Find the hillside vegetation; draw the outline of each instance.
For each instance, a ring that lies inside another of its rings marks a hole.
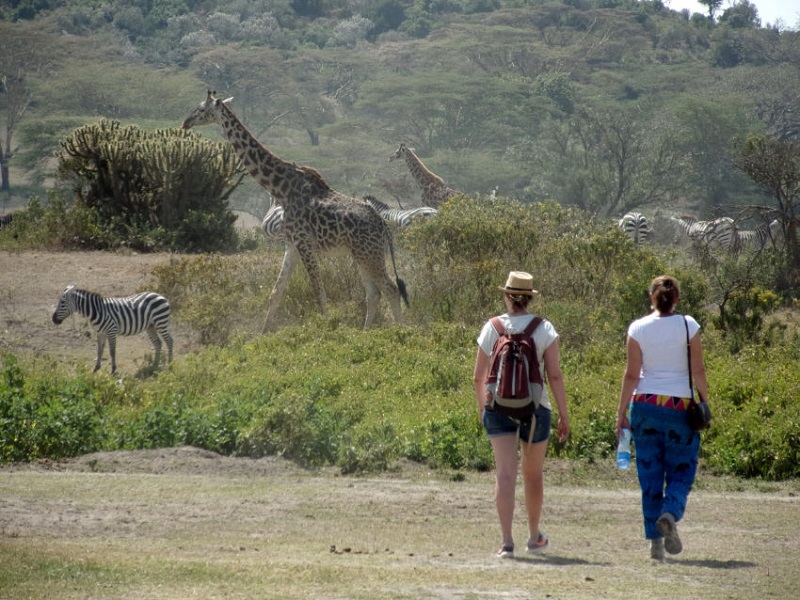
[[[370,193],[412,206],[420,197],[403,165],[385,160],[401,141],[413,146],[426,165],[454,188],[471,195],[498,192],[520,200],[549,200],[616,217],[635,207],[651,213],[690,211],[699,217],[732,212],[737,205],[763,203],[763,192],[730,162],[730,139],[758,131],[790,138],[798,133],[797,100],[800,35],[796,31],[760,28],[758,18],[709,17],[675,12],[660,2],[624,0],[407,2],[396,0],[374,3],[339,0],[320,2],[92,2],[54,0],[21,4],[0,22],[0,70],[11,75],[0,113],[12,127],[13,142],[4,148],[9,166],[30,171],[36,183],[51,177],[49,158],[72,128],[106,118],[147,127],[177,127],[210,88],[234,98],[234,108],[259,139],[284,158],[316,167],[339,190],[356,195]],[[247,181],[232,203],[261,215],[267,210],[264,194]],[[218,139],[219,131],[211,126],[198,134]],[[14,119],[23,102],[28,109]]]

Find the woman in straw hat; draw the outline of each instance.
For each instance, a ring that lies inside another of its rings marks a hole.
[[[497,557],[508,558],[513,557],[514,551],[512,524],[515,505],[515,490],[518,468],[518,445],[520,450],[529,532],[526,552],[536,553],[546,549],[549,543],[548,538],[539,528],[544,493],[543,482],[543,464],[547,448],[551,424],[551,403],[545,386],[540,404],[535,413],[535,419],[519,422],[486,407],[487,395],[486,381],[489,373],[491,352],[499,334],[489,319],[484,325],[477,340],[478,346],[473,378],[480,418],[492,444],[496,473],[495,501],[502,535],[502,543],[497,552]],[[560,442],[566,441],[570,430],[564,382],[559,363],[558,334],[549,321],[543,319],[532,335],[544,381],[548,381],[551,392],[558,406],[558,433]],[[508,333],[522,333],[534,318],[527,305],[538,292],[533,288],[532,276],[527,272],[511,271],[505,286],[499,288],[503,293],[507,312],[498,317]]]

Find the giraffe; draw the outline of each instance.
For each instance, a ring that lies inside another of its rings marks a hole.
[[[460,194],[460,192],[447,187],[443,179],[427,169],[411,148],[407,147],[405,143],[401,143],[397,150],[389,158],[390,162],[404,157],[407,166],[412,176],[422,191],[421,201],[422,205],[431,207],[438,208],[439,204],[445,201],[449,198]]]
[[[321,283],[318,260],[320,253],[346,248],[352,255],[366,290],[366,313],[364,327],[371,327],[382,292],[387,298],[396,322],[402,324],[401,299],[408,305],[405,283],[397,275],[391,233],[381,216],[365,201],[346,196],[331,188],[315,169],[286,161],[271,152],[253,136],[229,106],[232,98],[222,100],[216,97],[215,92],[209,91],[206,98],[183,122],[182,129],[218,122],[247,170],[284,208],[283,224],[285,251],[280,271],[270,296],[263,330],[268,330],[296,265],[300,260],[307,271],[312,289],[316,292],[320,312],[326,313],[326,295]],[[396,281],[390,279],[386,269],[385,254],[388,247]]]

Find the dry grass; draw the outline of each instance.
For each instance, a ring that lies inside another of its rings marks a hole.
[[[617,473],[609,466],[549,462],[543,525],[551,538],[551,550],[544,556],[501,561],[491,555],[499,539],[492,501],[492,474],[468,474],[464,481],[408,465],[396,473],[374,478],[344,478],[332,472],[305,472],[279,459],[232,459],[189,448],[94,455],[63,463],[0,468],[0,599],[85,599],[418,598],[800,598],[797,482],[773,485],[764,492],[745,482],[704,479],[692,498],[681,531],[686,551],[666,564],[652,564],[641,530],[637,488],[633,473]],[[520,542],[524,539],[524,522],[515,529]]]

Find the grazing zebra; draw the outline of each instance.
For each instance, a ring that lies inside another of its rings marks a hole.
[[[13,213],[11,213],[4,215],[0,215],[0,227],[2,227],[10,225],[13,219]]]
[[[153,292],[146,292],[127,297],[115,298],[105,298],[98,294],[76,288],[71,284],[61,294],[52,317],[53,322],[58,325],[75,312],[89,319],[90,324],[97,332],[97,360],[93,371],[99,370],[106,339],[108,340],[112,375],[116,370],[115,354],[117,335],[133,335],[146,331],[154,347],[158,362],[162,345],[159,335],[166,343],[168,350],[168,362],[172,361],[173,341],[169,331],[170,306],[166,298]]]
[[[266,214],[261,224],[261,228],[267,239],[281,243],[285,241],[283,228],[284,212],[283,206],[277,204],[273,204]]]
[[[733,254],[737,254],[742,251],[747,235],[742,235],[735,221],[729,217],[722,217],[709,221],[700,221],[688,216],[674,217],[669,218],[675,223],[679,230],[689,238],[710,247],[717,247]]]
[[[638,212],[628,212],[619,220],[618,225],[619,229],[630,239],[636,244],[640,244],[648,241],[652,234],[652,230],[649,225],[645,216]]]
[[[432,207],[424,206],[411,209],[393,209],[384,203],[369,195],[362,198],[371,205],[386,221],[395,223],[401,227],[409,226],[416,217],[428,217],[437,214],[438,210]]]
[[[753,230],[740,230],[739,235],[743,243],[750,244],[755,245],[759,251],[764,248],[768,242],[772,241],[775,245],[783,234],[781,223],[777,218],[769,223],[763,223]]]

